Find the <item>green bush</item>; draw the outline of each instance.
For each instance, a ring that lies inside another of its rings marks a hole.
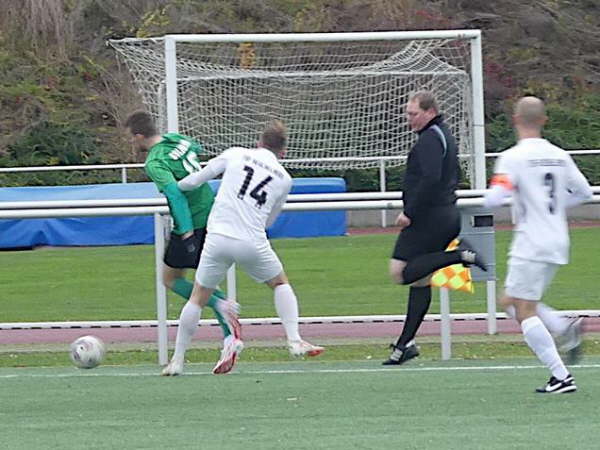
[[[23,166],[96,164],[102,160],[93,136],[86,130],[73,125],[64,125],[45,121],[35,126],[14,143],[8,146],[8,152],[14,162],[14,165]]]
[[[580,97],[570,105],[554,103],[547,106],[548,122],[543,132],[543,136],[551,142],[567,150],[590,149],[600,149],[600,95],[590,95]],[[501,114],[491,119],[486,125],[487,134],[486,145],[488,152],[500,152],[515,145],[517,139],[513,129],[510,116],[506,114]],[[576,162],[591,184],[595,185],[600,184],[600,155],[574,157]],[[488,157],[488,175],[492,169],[494,160]]]
[[[45,121],[29,129],[29,131],[14,143],[8,146],[8,153],[0,158],[0,166],[7,167],[87,165],[101,164],[101,150],[97,144],[95,137],[85,129],[74,124],[66,125]],[[32,172],[6,173],[0,174],[0,186],[45,186],[114,183],[121,182],[121,170],[114,170]],[[148,181],[142,170],[128,170],[128,182],[141,181]]]
[[[567,149],[593,149],[600,148],[600,95],[590,95],[583,96],[573,103],[569,105],[553,103],[547,106],[548,122],[544,129],[543,136],[560,147]],[[516,137],[512,128],[511,119],[508,114],[502,114],[492,118],[486,125],[487,133],[486,147],[488,152],[498,152],[510,147],[515,143]]]
[[[7,173],[0,173],[0,187],[6,187],[31,186],[57,186],[80,185],[115,183],[121,183],[121,173],[120,169],[105,169],[101,170],[71,171],[31,172]],[[149,181],[142,169],[128,169],[127,174],[127,179],[129,183],[144,181]]]

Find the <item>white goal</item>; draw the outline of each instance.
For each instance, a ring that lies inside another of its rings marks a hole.
[[[481,36],[478,30],[446,31],[217,35],[168,35],[160,38],[115,40],[109,41],[127,65],[149,111],[154,114],[163,129],[189,135],[199,140],[211,156],[231,146],[252,146],[265,123],[272,118],[284,119],[289,129],[289,146],[285,164],[292,168],[344,169],[378,167],[382,159],[388,167],[403,164],[407,153],[415,139],[405,120],[403,108],[410,93],[422,89],[432,90],[436,94],[446,120],[457,140],[462,161],[474,188],[485,188],[482,75],[481,66]]]

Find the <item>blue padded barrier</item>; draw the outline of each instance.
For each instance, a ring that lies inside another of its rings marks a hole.
[[[153,218],[149,216],[125,216],[123,217],[95,217],[0,220],[0,248],[17,248],[43,246],[80,246],[150,244],[154,242]],[[148,198],[161,197],[154,184],[143,183],[87,185],[76,186],[0,188],[0,202],[68,200],[93,200]],[[344,211],[327,211],[325,212],[298,212],[282,213],[268,232],[269,238],[290,237],[336,236],[346,234],[346,217]],[[346,192],[345,180],[339,178],[294,178],[292,194]],[[220,181],[216,180],[210,182],[212,188],[217,191]]]

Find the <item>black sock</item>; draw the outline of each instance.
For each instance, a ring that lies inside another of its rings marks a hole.
[[[419,256],[407,262],[402,274],[403,280],[403,284],[410,284],[427,276],[439,269],[462,262],[461,255],[459,251],[442,251]]]
[[[431,303],[431,286],[426,286],[424,287],[411,287],[410,286],[406,321],[403,328],[402,333],[397,342],[397,346],[404,346],[414,338],[418,329],[423,321],[424,317],[428,310]]]

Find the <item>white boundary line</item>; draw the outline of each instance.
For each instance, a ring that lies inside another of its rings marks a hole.
[[[235,372],[230,375],[269,375],[292,374],[333,374],[356,373],[385,373],[414,372],[446,372],[469,371],[493,371],[518,370],[545,369],[544,365],[502,365],[498,366],[463,366],[441,367],[427,367],[377,368],[321,369],[310,368],[306,369],[245,370]],[[41,374],[40,373],[10,374],[0,374],[0,379],[29,378],[60,378],[83,377],[159,377],[159,371],[149,372],[99,372],[76,371],[69,373]],[[600,369],[600,364],[582,364],[569,367],[576,369]],[[183,376],[203,376],[212,374],[207,370],[206,372],[186,371]],[[39,368],[46,370],[56,368]],[[30,368],[22,370],[32,370]]]
[[[85,321],[77,322],[73,321],[65,322],[16,322],[0,323],[0,330],[51,329],[122,328],[155,328],[159,325],[157,320],[133,320],[131,321]],[[406,315],[372,315],[368,316],[339,316],[299,317],[299,324],[349,324],[395,322],[405,322]],[[243,325],[279,325],[282,321],[278,318],[242,318],[239,322]],[[449,315],[453,321],[478,321],[487,319],[487,313],[458,313]],[[559,314],[569,317],[600,317],[600,310],[563,310]],[[199,321],[199,326],[219,326],[216,319],[203,319]],[[423,320],[436,322],[441,321],[441,314],[427,314]],[[501,320],[509,319],[504,312],[496,312],[496,319]],[[178,325],[178,320],[166,320],[167,326],[173,327]]]

